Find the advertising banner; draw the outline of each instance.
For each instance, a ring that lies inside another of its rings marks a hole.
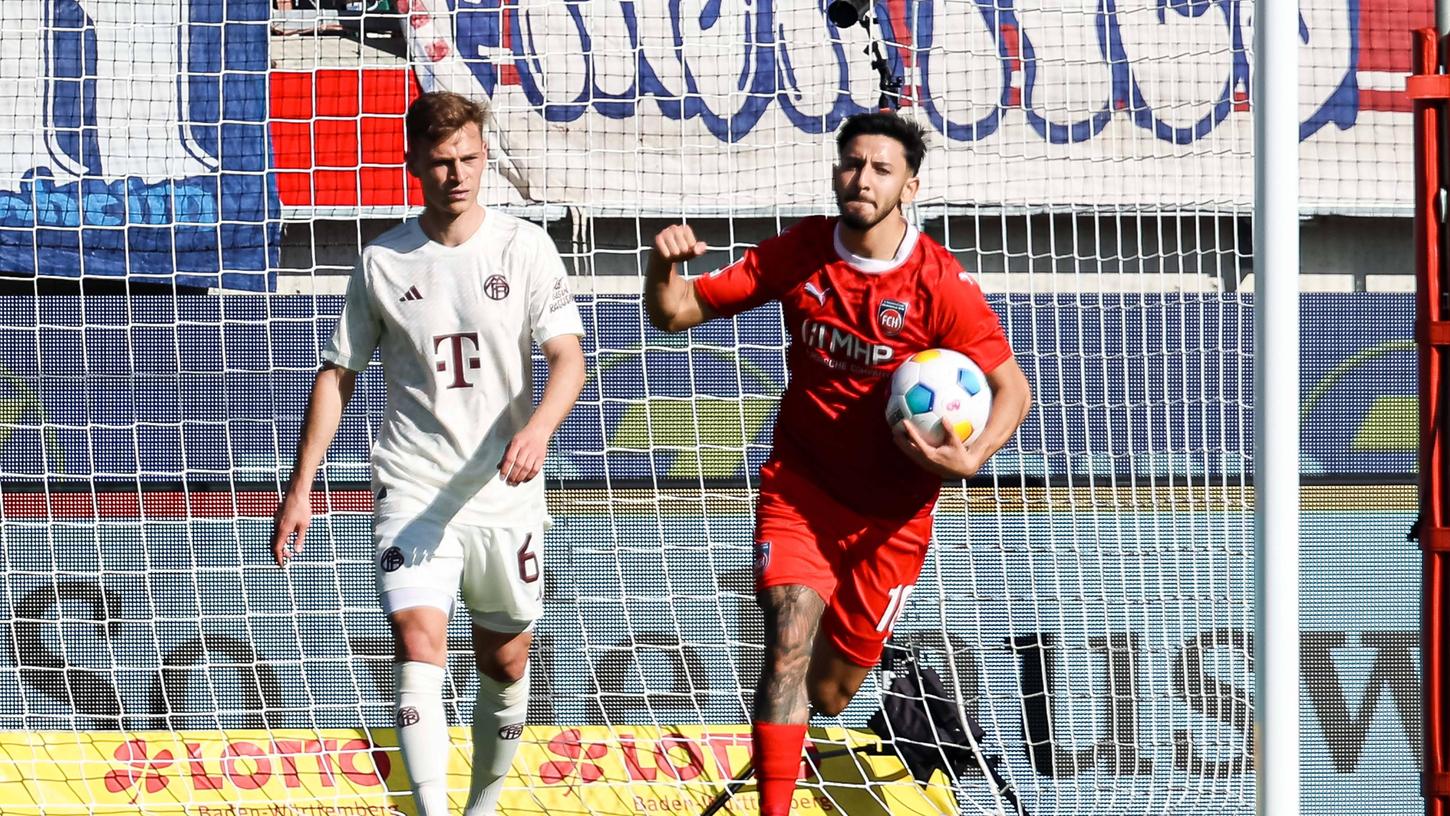
[[[204,816],[408,816],[416,812],[393,729],[326,729],[273,731],[20,733],[0,731],[0,801],[7,816],[114,816],[149,814]],[[699,813],[751,757],[749,726],[707,727],[685,725],[667,728],[647,726],[625,728],[535,726],[527,728],[498,808],[500,816],[619,816],[658,813]],[[919,787],[896,756],[864,752],[831,756],[822,763],[819,775],[803,762],[792,812],[804,814],[879,813],[936,815],[953,811],[955,803],[945,786]],[[453,728],[448,782],[455,811],[461,809],[469,787],[469,729]],[[835,729],[814,729],[812,740],[872,748],[880,742],[873,734]],[[758,812],[753,784],[735,796],[730,813]]]
[[[831,200],[823,171],[834,153],[831,135],[846,116],[876,108],[880,91],[864,28],[836,29],[817,2],[606,2],[563,4],[541,0],[413,0],[406,30],[423,90],[452,90],[491,100],[502,172],[529,200],[580,205],[608,212],[739,212],[772,207],[819,208]],[[902,111],[927,125],[934,143],[923,171],[921,202],[1036,210],[1103,207],[1246,212],[1252,201],[1252,3],[1242,0],[1138,0],[1082,6],[964,0],[882,0],[875,7],[890,72],[904,79]],[[1302,206],[1312,212],[1402,211],[1411,197],[1408,105],[1401,92],[1409,58],[1408,28],[1429,24],[1429,4],[1381,0],[1308,0],[1300,4],[1300,136],[1303,141]]]
[[[268,0],[23,0],[5,5],[3,41],[6,69],[0,72],[0,128],[7,135],[0,153],[0,270],[9,275],[119,277],[183,285],[265,290],[277,264],[280,238],[276,192],[268,177]]]

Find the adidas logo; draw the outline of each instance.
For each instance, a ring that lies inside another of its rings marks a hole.
[[[410,287],[399,300],[401,302],[414,301],[423,299],[423,296],[415,285]]]

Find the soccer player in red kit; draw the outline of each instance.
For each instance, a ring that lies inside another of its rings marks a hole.
[[[921,127],[890,112],[851,116],[839,130],[833,180],[839,218],[811,217],[746,252],[740,261],[691,282],[679,277],[674,266],[707,250],[686,225],[670,226],[656,236],[647,271],[645,302],[653,326],[672,333],[778,299],[791,339],[788,355],[789,384],[782,398],[770,457],[761,469],[755,533],[757,598],[765,619],[765,657],[754,700],[753,725],[756,776],[763,816],[789,813],[810,710],[832,717],[842,711],[876,663],[924,563],[931,536],[932,512],[942,481],[969,478],[1014,434],[1031,405],[1029,385],[978,285],[947,250],[911,226],[901,211],[916,196],[926,141]],[[908,423],[894,433],[884,418],[890,378],[897,365],[914,352],[937,347],[962,351],[986,372],[995,400],[983,434],[969,446],[950,433],[941,445],[932,445]]]

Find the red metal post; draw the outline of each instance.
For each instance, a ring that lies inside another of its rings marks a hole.
[[[1444,624],[1446,580],[1450,565],[1450,529],[1446,449],[1447,434],[1446,390],[1442,378],[1443,357],[1450,344],[1450,323],[1445,322],[1447,281],[1442,255],[1445,216],[1441,177],[1444,165],[1442,134],[1450,95],[1450,77],[1439,71],[1438,38],[1434,28],[1414,31],[1413,71],[1406,88],[1413,101],[1415,137],[1415,229],[1417,292],[1416,340],[1418,348],[1420,407],[1420,515],[1418,528],[1422,559],[1422,657],[1423,733],[1422,791],[1427,816],[1450,816],[1450,747],[1445,719],[1447,694],[1445,665],[1447,628]]]

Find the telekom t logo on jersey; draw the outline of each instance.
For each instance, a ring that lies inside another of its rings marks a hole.
[[[477,332],[460,332],[451,334],[440,335],[433,338],[435,354],[442,351],[435,368],[440,372],[452,372],[453,381],[447,388],[461,388],[472,387],[466,376],[466,371],[479,369],[481,364],[479,357],[470,355],[479,348],[479,337]]]

